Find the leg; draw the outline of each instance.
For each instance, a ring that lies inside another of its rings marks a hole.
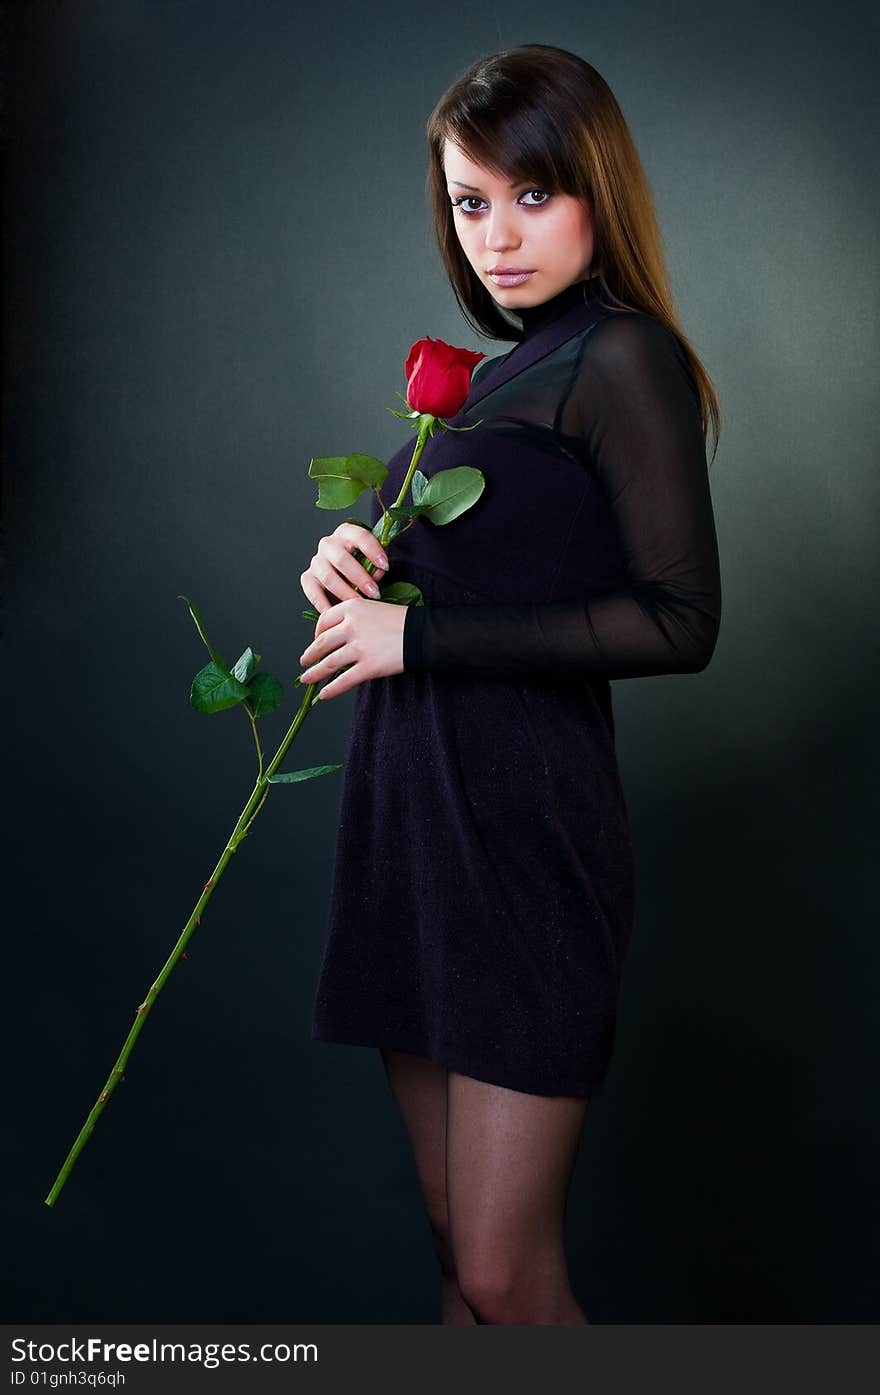
[[[386,1073],[409,1135],[429,1221],[433,1246],[441,1271],[442,1323],[450,1325],[474,1325],[474,1316],[463,1300],[458,1285],[453,1254],[450,1242],[446,1195],[446,1158],[447,1070],[427,1058],[413,1054],[379,1049]]]
[[[447,1188],[450,1234],[456,1258],[459,1289],[479,1324],[583,1324],[587,1321],[570,1288],[564,1245],[564,1221],[567,1195],[587,1102],[584,1098],[539,1096],[511,1090],[448,1072]]]

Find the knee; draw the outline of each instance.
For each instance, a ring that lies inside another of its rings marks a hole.
[[[459,1288],[463,1298],[479,1323],[488,1324],[513,1324],[527,1321],[526,1315],[529,1310],[529,1295],[524,1290],[520,1277],[507,1266],[482,1263],[460,1265],[458,1275]]]

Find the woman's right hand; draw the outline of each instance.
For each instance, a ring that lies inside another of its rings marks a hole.
[[[387,556],[370,529],[350,522],[343,522],[330,534],[319,538],[317,550],[308,567],[301,575],[302,590],[320,613],[340,601],[364,594],[373,598],[379,597],[379,589],[366,566],[352,555],[354,548],[359,549],[369,561],[375,564],[377,576],[387,571],[389,565]]]

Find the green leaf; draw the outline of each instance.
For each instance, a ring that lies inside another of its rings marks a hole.
[[[194,604],[185,595],[178,593],[178,598],[185,601],[201,638],[205,644],[212,659],[220,668],[226,670],[226,664],[219,651],[211,644],[206,635],[199,613]]]
[[[388,472],[387,466],[381,461],[369,455],[354,453],[344,457],[312,458],[309,467],[309,477],[318,480],[318,496],[316,507],[327,509],[343,509],[354,503],[368,487],[379,486],[386,480]]]
[[[486,419],[479,419],[478,421],[466,426],[454,427],[444,422],[443,424],[445,429],[451,431],[461,432],[473,430],[481,424]]]
[[[437,472],[429,480],[420,497],[419,512],[437,527],[449,523],[475,504],[485,488],[485,479],[481,471],[470,467],[463,466]]]
[[[224,710],[236,705],[248,696],[248,689],[225,668],[212,661],[197,674],[193,681],[190,694],[191,705],[198,711],[211,713]]]
[[[248,685],[248,697],[255,717],[259,717],[278,708],[283,698],[283,688],[279,680],[268,672],[260,672],[253,676]]]
[[[403,504],[399,505],[391,505],[385,512],[384,518],[380,517],[372,531],[377,538],[381,537],[382,529],[390,517],[391,521],[385,541],[386,548],[393,541],[395,537],[407,527],[411,519],[419,516],[420,510],[415,504]]]
[[[395,581],[381,588],[381,601],[390,603],[406,605],[413,604],[424,604],[422,594],[418,587],[411,583],[403,581]]]
[[[414,472],[411,484],[411,491],[413,502],[417,507],[420,503],[425,489],[428,483],[428,478],[418,467]]]
[[[342,768],[342,764],[328,764],[280,774],[271,775],[267,777],[267,783],[291,783],[298,782],[336,771]]]
[[[261,658],[261,654],[255,654],[249,646],[232,667],[231,672],[239,681],[246,684]]]

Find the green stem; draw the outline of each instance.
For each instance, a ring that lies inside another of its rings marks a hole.
[[[430,429],[434,418],[427,414],[423,414],[420,419],[416,444],[411,462],[394,505],[402,505],[410,488],[412,477],[430,433]]]
[[[265,772],[261,773],[249,798],[237,821],[225,847],[198,899],[188,920],[162,970],[138,1007],[135,1019],[112,1071],[83,1125],[45,1201],[48,1206],[53,1206],[105,1107],[124,1074],[128,1059],[151,1009],[174,968],[186,954],[186,945],[199,922],[204,909],[238,845],[247,834],[269,791],[269,776],[276,772],[313,704],[318,685],[310,683],[293,721]]]
[[[255,717],[249,701],[245,700],[243,705],[251,725],[257,753],[258,757],[258,778],[262,775],[263,769],[263,753],[257,729]]]
[[[422,414],[419,421],[417,440],[412,458],[394,506],[398,506],[404,502],[411,485],[412,478],[430,433],[430,428],[434,418],[428,414]],[[389,513],[385,511],[383,515],[383,524],[377,539],[382,547],[386,547],[388,535],[391,526]],[[375,569],[374,564],[367,560],[366,566],[370,574]]]
[[[297,713],[268,767],[263,771],[263,755],[253,714],[246,703],[246,708],[253,730],[259,764],[257,781],[224,849],[197,901],[192,912],[163,968],[137,1009],[135,1019],[111,1073],[83,1125],[45,1201],[48,1206],[53,1206],[105,1107],[124,1074],[129,1057],[155,1001],[176,966],[186,955],[186,947],[216,886],[242,839],[246,837],[269,792],[269,779],[277,770],[314,703],[319,684],[313,683],[308,685]],[[433,417],[423,413],[419,421],[417,440],[412,459],[395,504],[400,505],[405,500],[417,465],[429,435]],[[378,541],[385,548],[390,529],[389,514],[385,511]],[[373,563],[366,562],[368,570],[373,571]]]

